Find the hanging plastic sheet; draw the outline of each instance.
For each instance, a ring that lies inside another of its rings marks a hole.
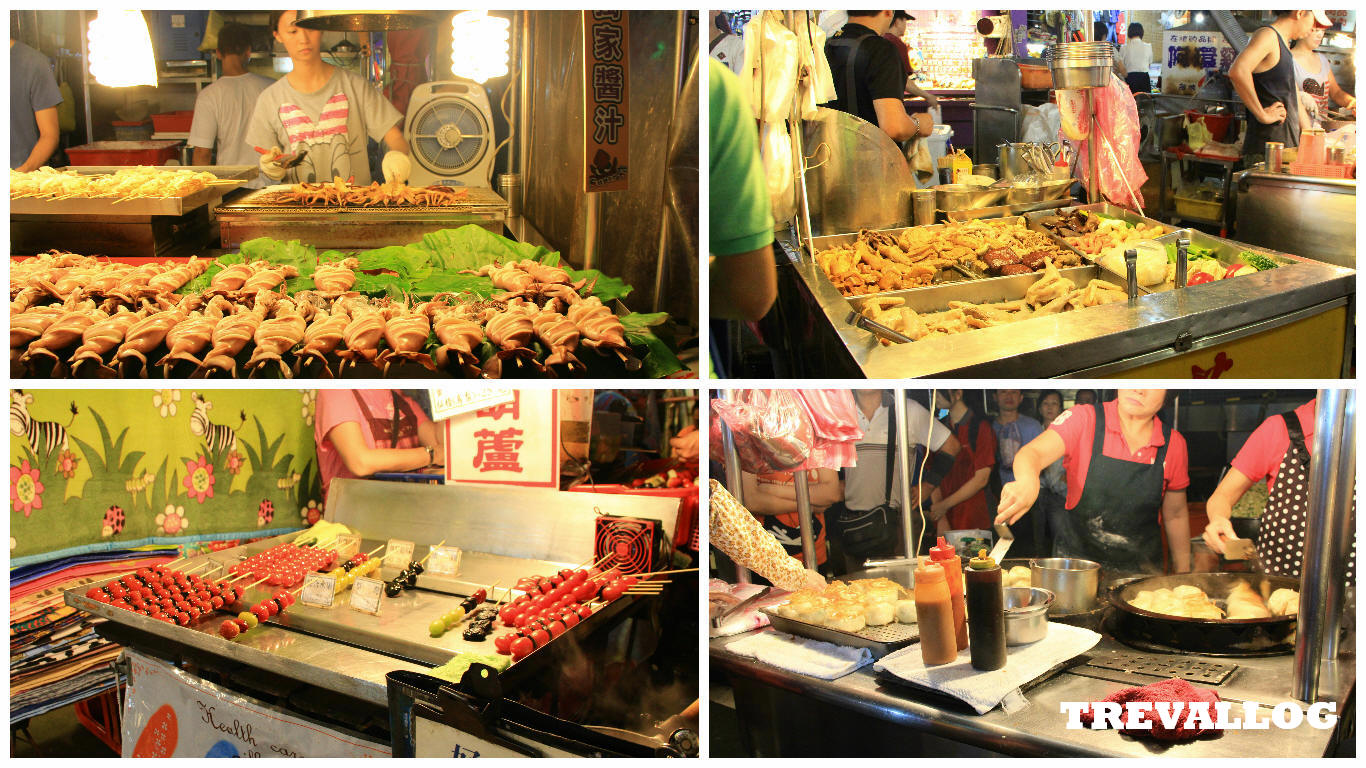
[[[798,85],[798,95],[801,119],[806,120],[814,118],[819,105],[836,99],[837,95],[825,51],[826,32],[811,20],[809,12],[803,12],[802,20],[796,30],[799,60],[803,75]]]
[[[730,428],[742,471],[754,474],[791,470],[800,466],[810,457],[815,438],[808,411],[793,390],[738,390],[734,400],[713,399],[710,442],[712,459],[724,462],[721,423]]]
[[[1065,127],[1068,123],[1067,108],[1060,103],[1063,114],[1063,129],[1059,130],[1058,138],[1074,147],[1078,159],[1076,174],[1079,179],[1090,179],[1088,141],[1099,138],[1100,142],[1097,153],[1101,195],[1115,204],[1140,210],[1144,205],[1141,188],[1148,178],[1139,159],[1140,125],[1136,103],[1125,82],[1111,73],[1108,85],[1091,91],[1097,118],[1094,135],[1085,140],[1076,141],[1069,138]]]
[[[796,93],[798,66],[798,36],[784,26],[781,12],[765,11],[743,28],[746,47],[744,71],[741,76],[742,85],[750,95],[756,118],[760,120],[760,151],[773,210],[775,223],[787,222],[795,215],[795,190],[790,138],[787,132],[786,121],[791,112]]]

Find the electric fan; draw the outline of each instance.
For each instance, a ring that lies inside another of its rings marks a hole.
[[[483,87],[470,80],[454,79],[447,81],[424,83],[415,88],[410,101],[403,134],[411,147],[412,168],[408,184],[415,187],[438,184],[489,188],[489,171],[494,155],[494,139],[491,107]]]
[[[595,525],[595,561],[599,561],[611,554],[613,557],[601,565],[603,569],[614,567],[627,574],[651,572],[657,560],[662,559],[661,551],[663,535],[662,523],[656,520],[608,516],[598,516]]]

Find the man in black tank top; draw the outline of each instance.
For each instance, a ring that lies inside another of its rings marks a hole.
[[[894,11],[855,11],[848,11],[849,21],[840,31],[826,41],[825,51],[835,85],[837,100],[820,105],[856,115],[878,126],[897,143],[916,135],[916,126],[905,110],[903,100],[906,77],[893,44],[881,36],[890,28]]]
[[[1276,18],[1271,24],[1254,32],[1248,47],[1234,60],[1228,75],[1248,112],[1248,126],[1244,141],[1244,157],[1250,162],[1265,155],[1265,142],[1280,141],[1288,148],[1298,146],[1300,127],[1298,93],[1289,43],[1306,36],[1316,23],[1331,25],[1321,11],[1276,11]]]

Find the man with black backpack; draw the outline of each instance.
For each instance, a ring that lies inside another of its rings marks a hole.
[[[844,499],[825,510],[831,539],[838,547],[843,563],[835,562],[834,569],[838,574],[862,570],[862,562],[869,557],[904,556],[900,506],[900,480],[896,470],[896,430],[890,416],[894,413],[891,391],[873,389],[854,391],[863,438],[856,445],[857,465],[842,470]],[[916,451],[923,450],[928,435],[930,449],[935,452],[919,488],[920,494],[913,489],[913,498],[923,498],[923,505],[928,509],[934,487],[951,467],[960,447],[948,428],[933,419],[926,406],[909,398],[906,404],[906,432],[909,444]],[[915,459],[912,468],[912,481],[916,482],[921,461]]]

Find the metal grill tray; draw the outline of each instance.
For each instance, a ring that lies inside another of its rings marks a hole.
[[[289,186],[276,185],[253,192],[228,204],[216,207],[214,212],[221,215],[251,214],[316,216],[320,215],[379,216],[392,219],[397,215],[424,215],[482,211],[506,211],[508,204],[501,196],[489,189],[470,187],[466,198],[456,204],[435,206],[391,205],[358,206],[312,205],[280,202],[274,199],[280,193],[288,190]]]
[[[875,627],[866,627],[858,632],[847,632],[779,615],[776,611],[766,607],[758,609],[768,617],[772,626],[777,630],[838,645],[869,649],[876,659],[919,640],[918,624],[903,624],[895,622]]]
[[[1164,678],[1174,677],[1197,683],[1219,685],[1226,681],[1236,669],[1237,665],[1217,663],[1178,656],[1166,656],[1155,654],[1113,652],[1092,658],[1087,662],[1092,667]]]

